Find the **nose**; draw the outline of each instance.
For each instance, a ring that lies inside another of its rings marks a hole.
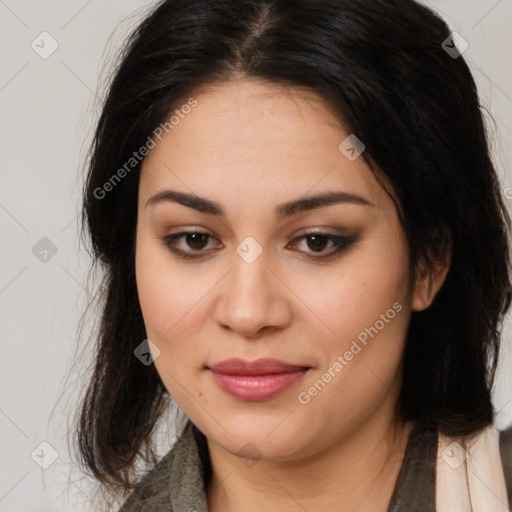
[[[264,251],[255,261],[249,263],[235,253],[233,269],[223,281],[223,286],[221,290],[222,298],[219,302],[215,313],[217,323],[224,328],[228,328],[246,338],[254,338],[268,331],[286,327],[291,321],[291,304],[287,295],[288,290],[275,271],[270,268]]]

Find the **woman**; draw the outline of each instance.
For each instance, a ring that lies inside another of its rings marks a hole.
[[[493,430],[492,387],[499,349],[500,325],[510,303],[509,221],[491,160],[474,81],[444,21],[413,0],[301,0],[165,1],[161,2],[131,36],[111,85],[97,128],[85,190],[84,211],[95,257],[105,268],[105,295],[95,371],[81,407],[77,433],[83,464],[107,489],[134,490],[120,510],[169,511],[338,510],[357,511],[507,511],[511,497],[510,433]],[[150,435],[167,407],[170,396],[187,418],[179,439],[163,459],[135,485],[134,470],[138,455],[155,464]]]

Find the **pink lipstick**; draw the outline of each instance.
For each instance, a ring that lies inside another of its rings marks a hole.
[[[311,367],[300,366],[273,359],[264,358],[249,362],[235,357],[221,362],[209,367],[214,380],[223,391],[237,398],[249,401],[262,401],[272,398],[285,390],[304,377]]]

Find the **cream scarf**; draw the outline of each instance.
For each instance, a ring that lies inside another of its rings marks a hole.
[[[436,470],[436,512],[510,512],[508,505],[507,493],[504,474],[501,462],[499,446],[499,432],[491,426],[465,445],[464,440],[439,435]]]

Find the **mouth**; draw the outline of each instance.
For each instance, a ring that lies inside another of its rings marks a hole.
[[[215,383],[226,393],[236,398],[248,401],[260,401],[267,400],[280,394],[303,378],[312,367],[296,365],[273,359],[259,359],[251,362],[238,359],[228,359],[208,368]]]

